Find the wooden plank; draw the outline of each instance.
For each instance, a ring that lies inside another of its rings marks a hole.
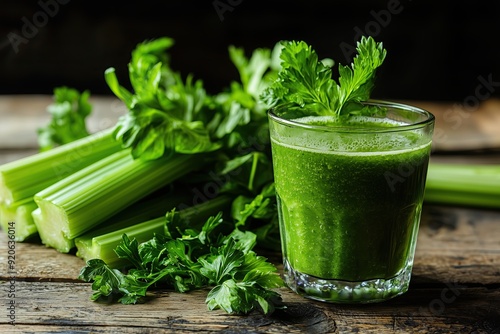
[[[420,228],[419,242],[420,248],[429,249],[470,250],[481,250],[479,251],[499,250],[500,246],[498,237],[500,232],[500,211],[496,210],[485,210],[481,209],[450,206],[426,205],[424,204]]]
[[[498,243],[500,212],[440,207],[426,207],[419,235],[419,245],[415,261],[414,276],[408,293],[386,303],[360,306],[327,304],[307,300],[286,289],[280,289],[287,309],[268,317],[255,313],[247,317],[230,316],[220,311],[209,312],[203,302],[207,291],[198,291],[186,294],[180,294],[164,290],[152,292],[152,298],[144,304],[132,306],[96,303],[89,300],[91,293],[90,284],[75,281],[83,262],[73,255],[60,253],[35,243],[17,243],[16,248],[16,328],[25,332],[48,331],[116,331],[126,333],[140,330],[148,332],[198,331],[202,332],[229,331],[281,333],[286,332],[338,333],[356,331],[367,333],[418,332],[491,333],[499,327],[500,284],[499,265],[500,251]],[[6,263],[5,233],[1,233],[0,263]],[[8,319],[0,319],[0,330],[9,331]],[[3,265],[0,274],[4,282],[10,279]],[[9,302],[5,294],[0,297],[4,306]],[[272,259],[279,262],[279,255],[275,254]]]
[[[52,103],[52,96],[48,95],[10,95],[0,97],[0,149],[16,149],[37,148],[37,129],[46,125],[50,119],[50,115],[46,110],[47,106]],[[110,127],[114,125],[119,117],[126,112],[126,107],[117,98],[110,96],[92,96],[90,102],[93,106],[92,114],[87,118],[87,124],[89,132],[93,133]]]
[[[30,149],[16,150],[4,149],[0,149],[0,165],[26,157],[37,153],[39,151],[36,149]]]
[[[500,149],[500,114],[500,99],[492,98],[473,106],[469,106],[463,103],[453,102],[403,101],[408,103],[425,109],[434,114],[436,118],[435,129],[433,139],[433,147],[434,151],[458,151],[492,149]]]
[[[500,211],[459,208],[436,206],[425,206],[418,238],[414,266],[414,281],[420,284],[424,284],[436,282],[445,283],[451,280],[466,284],[500,284]],[[76,278],[84,262],[72,254],[62,254],[52,249],[35,242],[30,243],[16,243],[16,249],[18,278],[33,280],[71,280]],[[0,236],[0,263],[6,263],[6,234],[2,232]],[[279,254],[264,254],[281,267]],[[0,278],[6,276],[6,268],[0,265]]]
[[[413,281],[417,283],[446,282],[452,281],[465,284],[500,284],[500,211],[453,207],[424,205],[415,258],[413,274]]]
[[[81,268],[85,265],[84,261],[73,254],[65,254],[57,252],[55,249],[49,248],[35,241],[31,242],[16,243],[15,248],[15,262],[16,276],[18,280],[43,281],[71,281],[76,282]],[[7,264],[7,240],[5,232],[3,230],[0,235],[0,264]],[[7,266],[2,265],[0,271],[0,278],[10,277]]]
[[[489,149],[500,149],[500,99],[491,98],[472,108],[460,103],[448,102],[402,101],[425,109],[433,113],[436,117],[435,135],[433,144],[435,151],[455,151]],[[50,116],[46,111],[47,106],[52,102],[52,95],[9,95],[0,97],[0,148],[36,148],[36,129],[46,124]],[[107,128],[115,124],[118,117],[127,112],[126,107],[115,96],[92,96],[90,100],[94,109],[88,120],[89,131],[94,132]]]
[[[282,289],[283,301],[287,308],[276,312],[271,316],[264,316],[256,312],[244,317],[240,316],[228,315],[221,311],[208,311],[204,303],[207,291],[199,291],[183,294],[165,291],[155,292],[152,299],[143,304],[129,305],[98,303],[89,300],[89,284],[76,284],[65,282],[31,282],[17,281],[15,285],[16,294],[15,301],[15,329],[26,332],[35,331],[113,331],[120,332],[149,330],[169,332],[182,331],[212,332],[219,331],[244,332],[289,333],[307,332],[314,333],[328,333],[361,332],[366,333],[413,332],[424,333],[428,332],[459,333],[486,333],[498,330],[500,315],[498,308],[500,301],[500,291],[482,288],[455,289],[440,288],[412,289],[406,294],[385,303],[366,305],[335,305],[307,300],[286,289]],[[5,317],[0,317],[0,330],[7,333],[10,327]],[[4,306],[6,301],[2,300]]]

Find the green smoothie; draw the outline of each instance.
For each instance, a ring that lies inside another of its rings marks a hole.
[[[414,255],[415,235],[418,229],[430,148],[430,139],[416,131],[398,132],[391,133],[390,128],[402,125],[396,122],[378,122],[358,118],[350,121],[345,127],[354,128],[352,132],[307,131],[277,124],[271,125],[272,153],[280,219],[284,259],[295,271],[319,278],[356,282],[377,279],[389,279],[399,275]],[[338,123],[331,123],[328,118],[309,117],[294,121],[311,125],[332,126],[340,127]],[[385,133],[376,129],[388,129]]]

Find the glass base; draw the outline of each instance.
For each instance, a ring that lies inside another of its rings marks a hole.
[[[293,269],[285,259],[284,266],[284,279],[289,288],[304,297],[324,302],[353,304],[358,303],[371,303],[382,302],[400,295],[406,292],[409,286],[411,276],[412,266],[408,264],[399,275],[389,279],[375,279],[364,281],[355,282],[329,279],[322,279],[306,274],[301,273]]]

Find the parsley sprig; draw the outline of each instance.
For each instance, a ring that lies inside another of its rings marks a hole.
[[[199,230],[191,226],[176,215],[175,210],[167,215],[166,235],[157,235],[149,241],[140,244],[135,240],[130,240],[127,235],[123,235],[122,241],[115,250],[119,257],[129,261],[131,267],[126,273],[108,266],[100,259],[89,260],[80,273],[79,278],[88,282],[93,281],[92,287],[94,292],[91,299],[96,300],[117,297],[122,304],[134,304],[140,302],[146,295],[148,290],[155,286],[173,289],[178,292],[186,292],[191,290],[212,287],[206,298],[207,307],[211,310],[220,308],[231,314],[246,314],[254,310],[258,310],[265,314],[271,313],[277,308],[282,307],[280,294],[272,289],[283,286],[283,281],[277,273],[277,269],[263,257],[258,255],[252,250],[256,243],[256,234],[235,229],[230,233],[226,232],[228,226],[222,218],[222,213],[210,217]],[[190,226],[181,231],[181,226]]]
[[[381,66],[386,56],[386,51],[381,43],[377,42],[371,37],[362,37],[357,44],[357,54],[350,67],[339,64],[338,69],[339,76],[338,83],[332,78],[332,70],[331,61],[326,60],[320,61],[317,54],[310,45],[302,41],[288,41],[282,42],[281,60],[281,69],[275,82],[263,92],[261,97],[269,105],[279,110],[280,107],[287,106],[287,110],[301,110],[306,111],[308,115],[332,115],[336,117],[343,115],[378,112],[372,108],[366,108],[362,106],[361,102],[368,100],[373,89],[376,70]]]

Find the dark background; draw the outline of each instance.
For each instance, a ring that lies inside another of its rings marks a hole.
[[[345,47],[355,45],[357,30],[382,42],[388,51],[388,57],[379,73],[374,98],[458,101],[475,94],[479,76],[500,82],[500,46],[499,1],[433,1],[429,0],[373,1],[258,1],[244,0],[190,1],[134,1],[126,2],[66,0],[18,1],[2,1],[0,12],[0,94],[52,94],[53,87],[65,85],[80,89],[90,89],[92,94],[111,94],[102,77],[105,69],[112,66],[116,68],[123,84],[128,82],[126,65],[136,44],[145,40],[163,36],[173,37],[177,44],[171,49],[172,67],[184,74],[191,73],[204,81],[207,90],[214,93],[228,86],[230,81],[239,78],[228,57],[227,48],[230,44],[242,47],[249,53],[257,47],[273,47],[280,39],[304,40],[315,48],[321,58],[330,57],[343,64],[350,62]],[[26,21],[32,23],[37,31],[28,30]],[[495,88],[494,96],[499,96],[500,88]],[[13,36],[19,37],[17,44],[12,41]]]

